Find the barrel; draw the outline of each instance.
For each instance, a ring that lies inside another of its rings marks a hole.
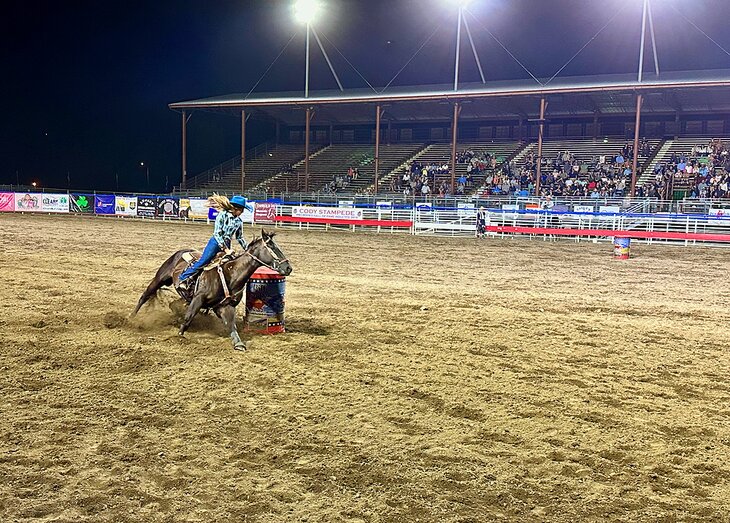
[[[631,238],[625,237],[615,237],[613,242],[614,248],[614,257],[617,259],[628,259],[630,256],[630,244]]]
[[[285,277],[274,271],[265,267],[261,267],[254,272],[249,281],[246,288],[246,330],[269,334],[281,333],[285,331],[284,322],[285,296]]]

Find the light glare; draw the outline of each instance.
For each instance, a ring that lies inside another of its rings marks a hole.
[[[316,0],[297,0],[294,5],[294,14],[297,21],[301,23],[309,24],[315,19],[320,8],[320,3]]]

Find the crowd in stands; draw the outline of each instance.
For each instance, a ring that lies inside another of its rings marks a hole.
[[[689,198],[730,198],[730,151],[727,145],[720,139],[712,139],[706,144],[696,144],[686,153],[673,153],[668,161],[659,163],[654,167],[653,178],[637,191],[637,196],[652,196],[664,199],[672,198],[672,191],[679,187],[686,187]]]
[[[358,179],[360,174],[358,167],[350,166],[345,174],[334,174],[331,181],[324,187],[324,192],[333,194],[347,188],[353,181]]]
[[[620,197],[626,195],[630,189],[632,170],[633,144],[628,141],[615,155],[594,155],[590,158],[577,159],[571,151],[566,150],[558,152],[554,158],[543,157],[541,161],[540,196],[547,196],[595,198]],[[538,159],[532,152],[526,156],[522,165],[518,166],[512,161],[492,174],[487,174],[483,188],[485,194],[527,196],[535,193]],[[643,138],[639,144],[641,156],[648,156],[651,151],[650,143]]]

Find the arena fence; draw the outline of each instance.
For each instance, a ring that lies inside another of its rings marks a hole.
[[[367,230],[381,232],[455,236],[518,236],[547,239],[570,238],[576,241],[587,240],[598,241],[624,237],[650,243],[660,242],[690,245],[701,243],[730,246],[730,201],[684,201],[679,213],[674,203],[651,200],[588,201],[564,200],[504,199],[485,202],[460,200],[447,207],[437,200],[405,202],[397,200],[379,200],[373,203],[358,203],[353,200],[339,200],[335,202],[300,202],[254,201],[255,211],[245,211],[243,217],[246,222],[279,227],[294,227],[302,229],[324,229]],[[0,212],[62,214],[72,214],[105,217],[194,221],[209,221],[215,218],[215,211],[207,207],[205,198],[183,198],[171,195],[157,195],[78,192],[7,192],[0,192]]]

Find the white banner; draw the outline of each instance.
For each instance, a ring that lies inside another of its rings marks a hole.
[[[590,205],[575,205],[573,206],[573,210],[574,212],[585,213],[593,213],[594,211],[594,207]]]
[[[15,210],[21,212],[41,212],[42,193],[15,193]]]
[[[471,203],[457,203],[458,213],[459,218],[472,217],[476,216],[476,205]]]
[[[615,213],[617,214],[621,212],[621,210],[619,206],[600,206],[599,208],[599,212],[602,213]]]
[[[208,200],[201,198],[190,198],[190,218],[201,219],[206,219],[208,216]]]
[[[355,203],[354,201],[346,200],[342,200],[338,201],[338,206],[341,207],[354,207]]]
[[[53,193],[44,193],[42,196],[42,203],[41,207],[43,212],[49,212],[66,213],[70,212],[69,203],[69,195],[66,193],[51,194]]]
[[[518,211],[520,207],[519,204],[502,204],[502,210],[505,211]],[[513,219],[518,217],[518,213],[508,213],[506,212],[501,214],[505,218],[509,218]]]
[[[322,219],[345,220],[363,220],[363,210],[355,208],[314,207],[300,206],[292,208],[292,217],[299,218],[313,218]]]
[[[125,216],[137,216],[137,208],[138,198],[129,196],[115,196],[115,214]]]

